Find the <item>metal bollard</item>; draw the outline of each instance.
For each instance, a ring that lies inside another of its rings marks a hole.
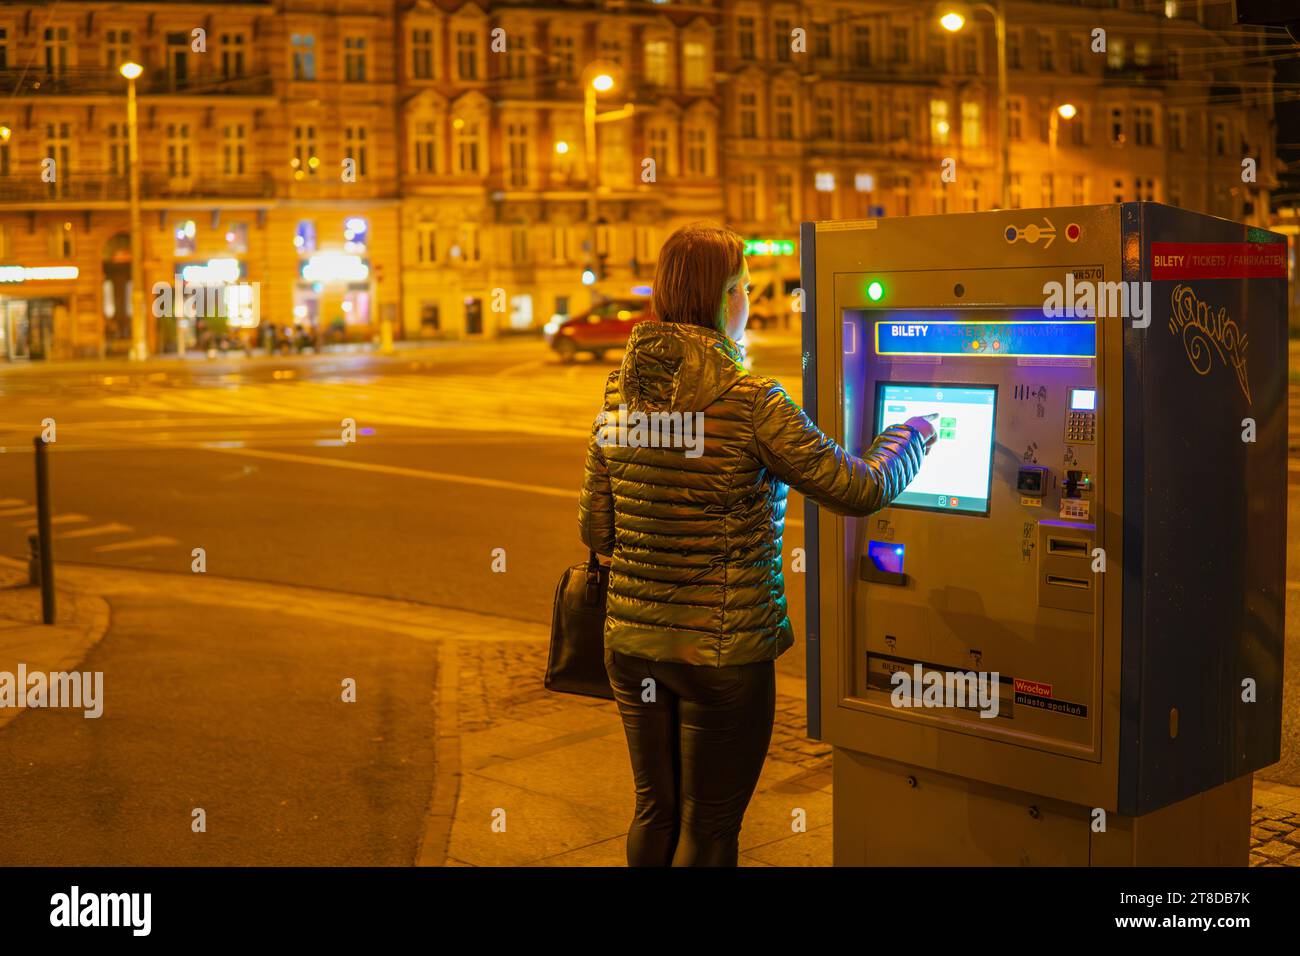
[[[29,555],[28,562],[29,586],[34,587],[40,586],[41,577],[40,554],[40,546],[38,534],[33,533],[28,535]]]
[[[40,581],[42,593],[42,613],[44,625],[55,624],[56,610],[52,547],[51,508],[49,489],[49,475],[46,442],[39,436],[34,438]]]

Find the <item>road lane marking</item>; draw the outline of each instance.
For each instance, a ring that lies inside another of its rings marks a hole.
[[[0,498],[0,508],[25,505],[26,503],[24,499],[6,498]]]
[[[85,516],[77,514],[54,515],[51,519],[51,525],[87,522],[89,518]],[[15,523],[16,527],[30,529],[36,527],[38,523],[37,519]]]
[[[35,505],[29,506],[8,508],[0,510],[0,517],[7,517],[32,514],[35,513]]]
[[[98,546],[92,549],[97,553],[108,552],[174,545],[178,543],[175,539],[163,536],[154,536],[141,539]]]
[[[117,523],[111,523],[90,528],[85,528],[60,534],[59,538],[64,539],[90,537],[133,531],[132,527]]]
[[[318,466],[402,476],[422,480],[526,492],[545,496],[565,498],[576,501],[579,496],[579,489],[561,489],[502,480],[428,471],[410,468],[372,463],[325,459],[320,457],[242,448],[208,448],[203,449],[216,453],[301,463]]]

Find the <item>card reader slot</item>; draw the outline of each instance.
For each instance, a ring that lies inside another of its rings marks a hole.
[[[1085,558],[1089,557],[1089,541],[1085,539],[1056,537],[1049,534],[1047,538],[1047,554]]]
[[[1090,588],[1091,584],[1090,580],[1050,574],[1046,574],[1046,584],[1054,586],[1065,587],[1079,589],[1086,589]]]

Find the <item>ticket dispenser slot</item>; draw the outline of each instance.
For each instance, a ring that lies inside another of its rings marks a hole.
[[[1038,526],[1038,542],[1039,567],[1038,606],[1091,613],[1093,610],[1093,555],[1095,526],[1063,521],[1041,521]]]

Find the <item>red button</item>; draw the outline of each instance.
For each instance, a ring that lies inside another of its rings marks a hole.
[[[1078,240],[1080,233],[1080,227],[1076,224],[1068,224],[1066,231],[1066,235],[1069,241],[1073,242]]]

